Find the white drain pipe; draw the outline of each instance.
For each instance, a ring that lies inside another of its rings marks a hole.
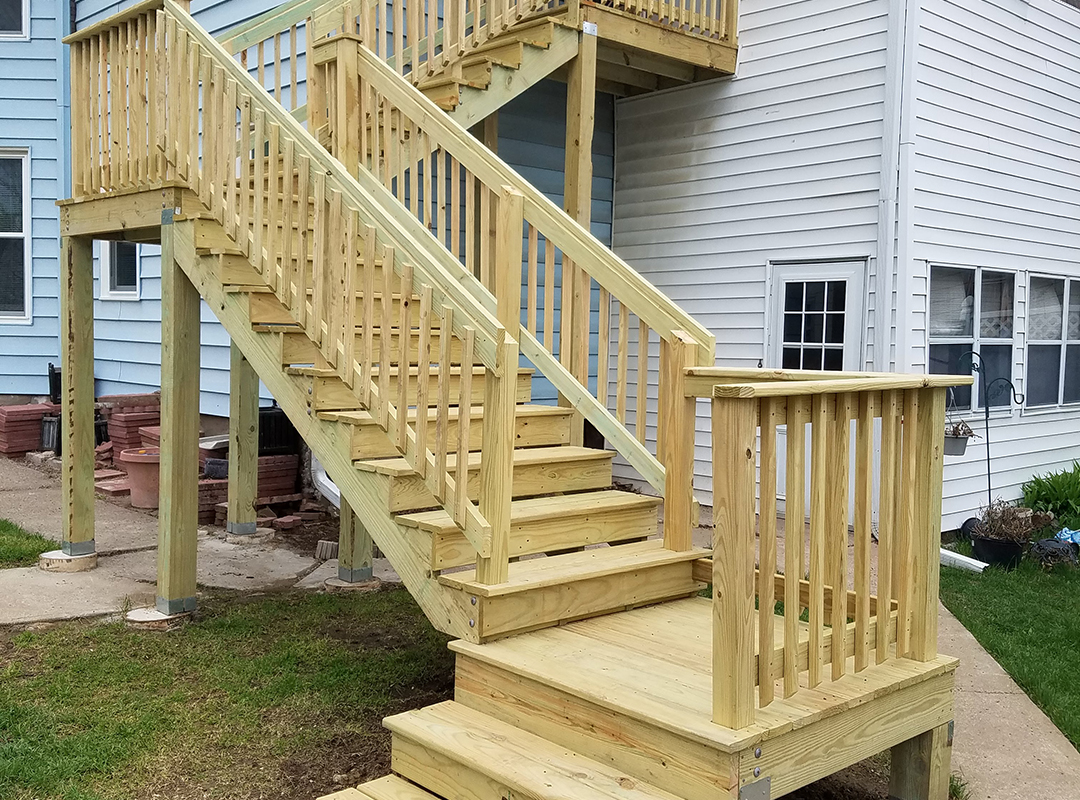
[[[336,485],[329,477],[324,468],[312,452],[311,459],[311,470],[312,482],[316,490],[329,502],[335,507],[340,509],[341,501],[340,490]]]

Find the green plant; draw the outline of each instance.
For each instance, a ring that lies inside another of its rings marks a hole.
[[[36,564],[41,553],[58,548],[59,544],[52,540],[26,531],[8,520],[0,519],[0,569],[14,567],[27,567]]]
[[[1080,463],[1074,462],[1070,468],[1033,477],[1022,486],[1024,505],[1036,511],[1052,512],[1059,523],[1074,529],[1080,526]]]
[[[950,775],[949,786],[949,800],[970,800],[970,790],[967,783],[962,776],[954,773]]]

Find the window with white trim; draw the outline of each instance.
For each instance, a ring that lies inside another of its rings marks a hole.
[[[137,245],[129,242],[101,242],[100,299],[125,300],[137,300],[139,296],[139,261]]]
[[[1054,277],[1032,276],[1029,284],[1025,397],[1027,406],[1048,406],[1080,402],[1080,281]]]
[[[985,385],[989,386],[999,377],[1012,378],[1015,294],[1015,274],[980,268],[963,268],[936,266],[931,268],[929,299],[930,334],[929,371],[934,374],[972,374],[972,361],[980,361],[984,369]],[[982,407],[984,402],[991,407],[1009,406],[1012,396],[1010,392],[991,389],[989,399],[980,397],[980,380],[971,387],[956,387],[950,391],[950,406],[962,410]],[[973,359],[968,353],[975,352],[979,358]]]
[[[29,0],[0,0],[0,38],[27,38],[29,30]]]
[[[30,276],[29,235],[29,163],[27,151],[10,151],[0,150],[0,319],[24,319],[28,317]]]

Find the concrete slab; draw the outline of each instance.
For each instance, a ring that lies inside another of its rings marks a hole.
[[[26,474],[17,475],[28,484],[20,490],[15,486],[9,491],[0,491],[0,518],[8,519],[27,530],[58,541],[62,538],[61,490],[56,484],[43,488],[34,483],[33,477],[41,474],[24,467]],[[95,504],[95,537],[98,554],[106,554],[156,546],[158,526],[158,518],[132,509],[99,500]]]
[[[0,457],[0,492],[16,490],[23,490],[33,488],[45,488],[58,485],[57,479],[29,467],[18,461]]]
[[[971,791],[971,800],[1072,800],[1077,797],[1080,774],[1080,754],[1047,717],[947,609],[940,606],[939,651],[960,658],[955,696],[955,731],[952,762],[953,770],[963,775]]]
[[[322,562],[319,566],[296,583],[294,588],[304,590],[324,591],[326,579],[335,579],[338,575],[338,559],[330,559]],[[386,558],[376,558],[373,562],[373,576],[384,583],[400,584],[401,580]]]
[[[118,612],[127,607],[153,602],[154,596],[153,586],[130,579],[120,578],[100,568],[94,571],[78,573],[57,573],[45,572],[35,567],[0,570],[0,597],[4,598],[0,606],[0,625],[29,623],[98,616]]]

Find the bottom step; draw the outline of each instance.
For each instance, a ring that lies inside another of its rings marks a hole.
[[[400,777],[393,775],[389,775],[366,783],[356,788],[347,788],[319,798],[317,800],[440,800],[436,796]]]

